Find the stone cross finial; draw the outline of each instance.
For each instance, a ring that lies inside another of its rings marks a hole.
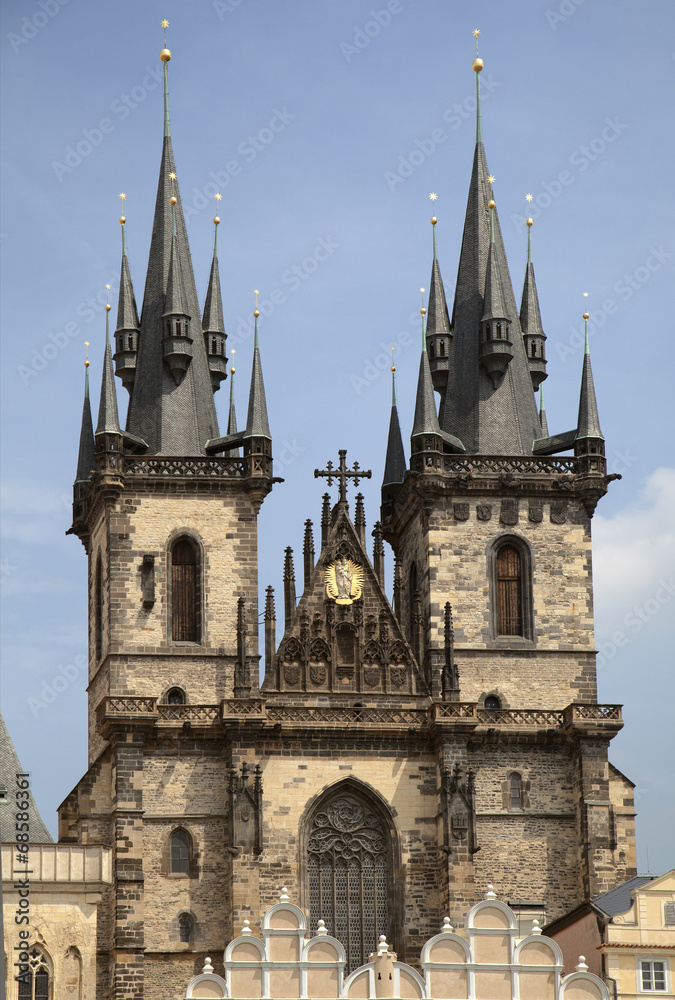
[[[369,470],[360,470],[358,462],[355,462],[352,470],[348,470],[346,464],[345,457],[347,453],[346,449],[339,449],[339,464],[337,468],[333,466],[332,461],[328,461],[326,470],[321,470],[315,469],[314,474],[314,478],[326,477],[328,481],[328,485],[332,487],[333,479],[337,480],[339,484],[339,498],[340,502],[346,503],[347,498],[346,494],[347,480],[350,478],[354,480],[354,485],[358,486],[360,479],[370,479],[373,473]]]

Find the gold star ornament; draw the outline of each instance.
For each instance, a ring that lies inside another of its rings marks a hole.
[[[171,58],[171,54],[170,50],[166,46],[166,30],[169,25],[169,21],[165,19],[160,22],[164,32],[164,47],[160,53],[160,60],[165,63],[169,62]]]

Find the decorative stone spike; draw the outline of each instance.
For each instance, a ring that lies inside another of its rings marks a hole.
[[[488,884],[487,889],[485,896],[486,899],[496,899],[497,897],[494,891],[492,884]]]
[[[205,957],[205,963],[202,970],[202,974],[215,974],[212,965],[210,957]]]
[[[304,571],[304,589],[307,591],[314,566],[314,560],[315,556],[312,525],[312,521],[308,518],[305,522],[305,529],[303,547]]]
[[[285,886],[281,888],[280,898],[279,896],[280,901],[290,901],[290,898],[287,892],[287,888]]]
[[[356,497],[355,519],[354,522],[357,533],[362,546],[365,550],[366,542],[365,534],[366,530],[366,525],[363,494],[359,493]]]
[[[325,923],[324,919],[319,919],[318,922],[317,930],[316,932],[317,936],[322,935],[327,935],[328,933]]]
[[[330,494],[325,493],[322,498],[321,531],[321,537],[322,549],[325,545],[327,540],[330,520]]]
[[[443,920],[443,925],[441,929],[442,933],[453,933],[454,929],[450,921],[450,918],[446,916]]]
[[[243,935],[251,935],[252,933],[250,926],[250,922],[246,919],[243,921],[243,925],[241,933]]]
[[[387,953],[389,949],[388,944],[386,939],[386,935],[382,934],[379,936],[378,947],[378,955]]]
[[[581,955],[580,954],[578,963],[576,967],[576,971],[583,972],[588,971],[588,966],[585,962],[585,956]]]

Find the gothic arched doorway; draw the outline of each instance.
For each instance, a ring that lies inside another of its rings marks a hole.
[[[310,814],[306,834],[310,927],[314,930],[319,919],[323,919],[328,929],[343,945],[347,954],[347,974],[366,962],[369,954],[376,950],[379,934],[385,934],[392,940],[392,875],[393,861],[392,838],[388,825],[380,810],[353,786],[345,784],[323,797]]]

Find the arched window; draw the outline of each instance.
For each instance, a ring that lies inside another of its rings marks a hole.
[[[95,654],[97,662],[101,658],[103,646],[103,578],[102,561],[100,552],[97,557],[95,575],[94,600]]]
[[[190,839],[186,831],[179,829],[172,833],[170,841],[170,872],[173,874],[189,874],[190,862]]]
[[[171,637],[173,641],[199,642],[199,561],[196,547],[190,539],[182,536],[173,545],[171,551]]]
[[[499,697],[492,695],[490,695],[485,698],[484,705],[484,709],[493,711],[501,709],[501,703]]]
[[[36,947],[29,952],[29,970],[24,980],[19,982],[18,996],[20,1000],[49,1000],[50,994],[50,973],[45,957]]]
[[[506,544],[498,551],[496,560],[497,582],[497,631],[499,635],[508,635],[523,636],[523,604],[521,562],[520,554],[513,545]]]
[[[323,919],[331,933],[343,944],[347,955],[347,973],[368,961],[368,955],[375,950],[380,934],[387,934],[391,941],[392,855],[391,837],[379,812],[350,786],[336,792],[319,804],[309,821],[307,851],[310,927],[316,927],[319,919]]]
[[[184,692],[179,687],[174,687],[169,690],[167,694],[167,703],[170,705],[183,705],[186,701]]]
[[[509,782],[509,808],[512,810],[518,810],[522,808],[522,780],[520,775],[514,772],[510,775]]]
[[[442,339],[439,345],[439,352],[441,357],[445,357],[445,343]]]
[[[191,943],[193,936],[193,921],[191,915],[188,913],[181,913],[178,918],[179,936],[179,941],[183,943]]]

